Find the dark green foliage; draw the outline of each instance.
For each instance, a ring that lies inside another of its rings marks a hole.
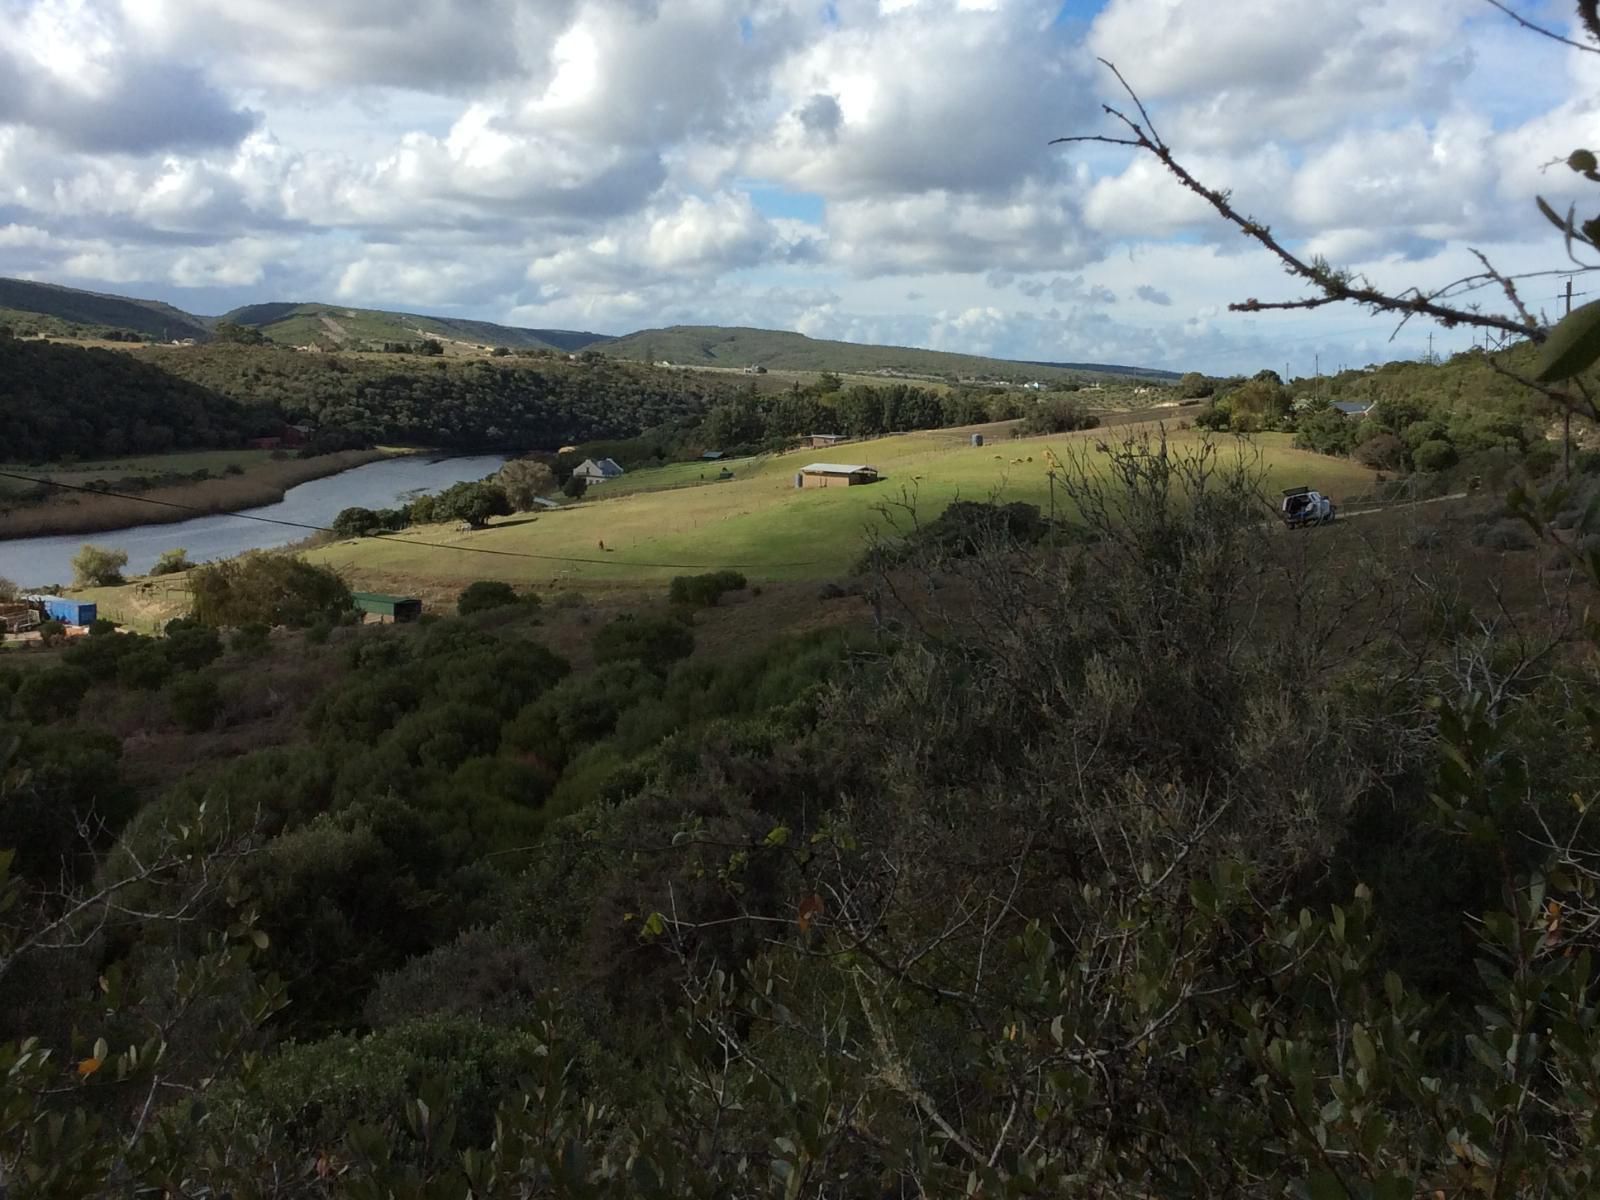
[[[211,674],[184,674],[171,681],[164,691],[172,715],[181,727],[190,732],[200,732],[211,729],[217,719],[220,703],[220,690],[216,680]]]
[[[343,537],[362,537],[381,530],[382,526],[377,513],[370,509],[362,507],[351,507],[342,510],[335,516],[330,526],[334,532]]]
[[[156,563],[150,567],[148,574],[152,576],[158,576],[186,571],[193,565],[187,558],[185,549],[175,548],[163,552],[159,557]]]
[[[696,607],[716,606],[724,592],[743,590],[748,585],[745,576],[737,571],[725,570],[691,576],[678,576],[673,579],[670,586],[670,597],[673,603]]]
[[[270,652],[270,627],[263,623],[253,622],[241,626],[235,630],[229,641],[229,650],[246,658],[261,658]]]
[[[143,690],[154,690],[160,688],[172,675],[174,666],[161,645],[153,639],[141,639],[118,658],[116,674],[118,683],[125,687]]]
[[[439,521],[462,521],[475,528],[484,526],[491,517],[509,515],[512,509],[504,489],[496,483],[464,482],[452,486],[435,497],[432,519]]]
[[[899,539],[883,541],[869,548],[855,568],[858,574],[911,560],[916,557],[966,557],[999,546],[1022,547],[1038,544],[1049,531],[1049,523],[1036,505],[1019,502],[1001,504],[959,500],[952,502],[934,521],[908,529]]]
[[[351,609],[349,589],[331,568],[315,566],[291,555],[252,552],[195,569],[189,579],[196,619],[208,625],[222,627],[250,624],[303,626],[319,618],[328,619]]]
[[[135,354],[99,349],[86,349],[39,341],[7,340],[0,344],[0,428],[4,428],[5,457],[27,461],[49,461],[73,454],[83,459],[238,445],[253,432],[258,418],[241,405],[205,387],[177,378]],[[108,395],[117,397],[116,404],[106,404]]]
[[[1020,427],[1022,434],[1028,436],[1058,433],[1097,428],[1100,419],[1078,400],[1066,398],[1052,398],[1040,401],[1027,411]]]
[[[1330,406],[1325,406],[1301,418],[1297,425],[1295,443],[1296,447],[1330,455],[1347,455],[1354,448],[1359,421]]]
[[[468,930],[456,940],[410,962],[392,974],[381,977],[366,1007],[365,1017],[379,1029],[430,1016],[470,1017],[490,1024],[509,1025],[526,1020],[533,1003],[549,981],[549,972],[531,949],[486,930]]]
[[[221,640],[216,630],[209,627],[196,625],[174,629],[169,625],[167,633],[162,643],[167,657],[177,669],[185,671],[196,671],[214,661],[221,654]]]
[[[652,670],[662,672],[672,663],[693,653],[694,637],[691,628],[679,619],[642,617],[626,614],[615,619],[599,630],[593,639],[593,651],[596,662],[600,664],[635,661]]]
[[[91,684],[91,675],[78,667],[64,665],[29,671],[23,678],[12,697],[12,713],[15,718],[46,724],[74,714]]]
[[[128,553],[119,549],[111,549],[84,544],[72,561],[75,586],[82,587],[114,586],[123,583],[122,569],[128,562]]]
[[[571,499],[582,499],[586,494],[588,486],[587,479],[577,475],[571,475],[562,486],[561,491],[563,495]]]
[[[1436,472],[1446,470],[1455,465],[1459,458],[1455,448],[1448,440],[1436,438],[1422,442],[1413,449],[1412,454],[1413,465],[1417,471]]]
[[[464,589],[458,598],[457,609],[458,614],[464,616],[494,608],[518,604],[520,599],[514,588],[508,583],[491,580],[477,580]]]
[[[92,869],[94,853],[101,851],[132,814],[133,795],[120,773],[121,743],[107,732],[85,729],[61,730],[0,723],[0,779],[7,785],[0,792],[0,845],[18,852],[17,870],[52,886],[58,882],[63,871],[70,880]]]
[[[505,746],[513,752],[532,756],[535,761],[559,768],[565,765],[581,748],[611,735],[621,715],[645,699],[658,695],[662,687],[660,676],[636,660],[612,662],[589,673],[567,679],[518,713],[505,730]]]
[[[96,618],[89,627],[89,632],[92,637],[102,637],[116,633],[117,629],[116,623],[104,618]]]

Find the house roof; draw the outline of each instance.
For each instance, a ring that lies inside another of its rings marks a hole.
[[[612,458],[604,458],[599,460],[587,459],[575,469],[574,473],[591,474],[597,474],[608,477],[624,474],[624,470]]]
[[[864,472],[876,472],[875,468],[865,465],[858,465],[827,463],[812,463],[801,468],[802,473],[815,474],[846,475]]]
[[[1362,401],[1347,401],[1343,402],[1334,402],[1333,407],[1337,410],[1348,415],[1359,415],[1368,412],[1373,406],[1372,402]]]
[[[833,441],[848,440],[847,435],[831,434],[814,433],[807,436],[814,440],[823,439]]]
[[[701,455],[701,460],[714,461],[722,459],[725,453],[724,451],[709,451]]]

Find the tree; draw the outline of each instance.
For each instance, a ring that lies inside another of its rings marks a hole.
[[[330,527],[342,537],[351,538],[363,537],[379,531],[382,527],[379,515],[369,508],[356,506],[342,509],[332,521]]]
[[[683,622],[674,618],[654,618],[625,614],[606,625],[594,636],[593,647],[595,661],[601,664],[635,661],[656,672],[663,672],[674,662],[692,653],[695,642],[692,630]]]
[[[1180,399],[1197,399],[1212,395],[1215,389],[1215,381],[1198,372],[1188,372],[1181,377],[1176,386],[1177,393]]]
[[[554,471],[543,461],[525,458],[512,460],[504,465],[493,479],[502,488],[513,511],[528,511],[536,507],[535,500],[556,490],[557,483]]]
[[[196,673],[179,676],[168,685],[164,693],[174,719],[188,732],[200,732],[210,729],[216,721],[220,700],[220,691],[217,681],[212,675]]]
[[[580,500],[586,495],[588,484],[584,477],[576,475],[571,475],[562,487],[562,494],[571,499]]]
[[[196,619],[213,627],[236,627],[250,624],[304,626],[318,619],[334,619],[351,608],[350,590],[331,568],[313,565],[296,556],[254,551],[241,556],[196,568],[188,578]]]
[[[464,616],[491,609],[518,604],[520,599],[515,590],[509,583],[491,580],[476,580],[459,595],[457,607],[458,614]]]
[[[0,576],[0,602],[9,602],[15,600],[18,594],[18,587],[12,580]]]
[[[127,552],[84,544],[72,561],[75,587],[117,586],[123,583],[122,569],[126,566],[129,557]]]
[[[427,356],[440,356],[444,354],[444,348],[441,342],[436,339],[429,338],[420,342],[417,347],[417,353]]]
[[[162,552],[157,561],[149,570],[150,576],[159,576],[186,571],[194,565],[187,559],[185,548],[172,548]]]
[[[232,321],[222,320],[213,328],[213,339],[219,342],[246,345],[263,345],[268,343],[268,339],[259,328]]]
[[[496,483],[464,482],[455,485],[438,495],[435,501],[434,512],[435,519],[464,521],[474,528],[481,528],[494,516],[508,515],[512,509],[505,490]]]

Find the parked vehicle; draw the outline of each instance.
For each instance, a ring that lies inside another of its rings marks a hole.
[[[1331,500],[1309,487],[1303,486],[1284,490],[1281,505],[1281,516],[1286,526],[1291,529],[1334,522],[1337,508]]]

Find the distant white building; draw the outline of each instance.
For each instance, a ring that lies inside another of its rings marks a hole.
[[[592,485],[621,477],[625,473],[623,468],[611,458],[604,458],[599,460],[587,459],[574,470],[573,475],[585,479],[588,484]]]

